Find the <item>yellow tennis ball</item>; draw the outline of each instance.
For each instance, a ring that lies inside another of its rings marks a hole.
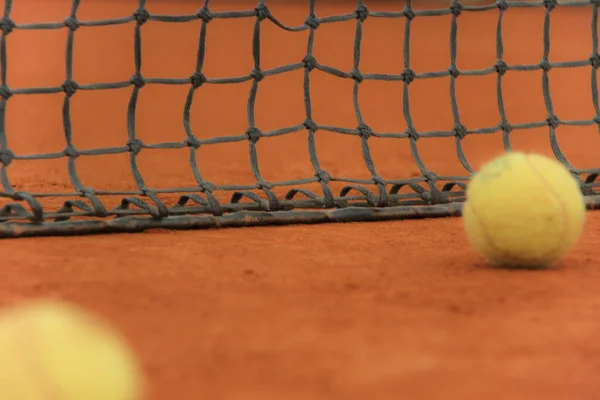
[[[542,268],[551,266],[569,251],[581,235],[585,217],[585,205],[582,193],[578,183],[562,163],[542,155],[509,152],[492,160],[486,164],[474,175],[467,189],[467,199],[463,206],[463,219],[467,235],[474,247],[491,263],[498,266],[532,268]]]
[[[0,399],[12,400],[140,400],[143,394],[142,373],[131,350],[113,329],[100,319],[73,305],[55,301],[39,300],[7,308],[0,313]]]

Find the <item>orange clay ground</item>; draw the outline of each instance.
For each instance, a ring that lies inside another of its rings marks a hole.
[[[131,340],[147,373],[152,400],[393,399],[596,400],[600,386],[600,272],[598,262],[600,239],[600,215],[592,212],[581,241],[556,269],[545,271],[505,271],[491,268],[469,247],[459,219],[238,229],[184,232],[156,231],[141,234],[7,240],[0,242],[1,267],[0,302],[6,304],[30,297],[47,296],[73,300],[109,318]],[[79,84],[126,80],[133,71],[133,24],[102,28],[82,28],[76,32],[74,78]],[[64,80],[65,31],[16,31],[7,39],[10,87],[57,86]],[[10,147],[19,155],[63,150],[64,144],[60,114],[62,94],[14,97],[9,100],[7,131]],[[73,97],[74,141],[79,148],[118,146],[126,142],[126,108],[131,88],[101,92],[79,92]],[[146,77],[187,77],[194,68],[199,23],[163,24],[149,22],[144,27],[143,72]],[[245,131],[248,84],[201,87],[191,120],[199,137],[235,134]],[[252,68],[251,45],[253,19],[216,20],[209,23],[205,75],[213,77],[244,75]],[[140,96],[138,134],[146,142],[182,140],[181,116],[187,87],[146,86]],[[302,70],[263,80],[257,101],[257,123],[264,132],[303,121]],[[366,20],[361,65],[362,72],[400,73],[404,20]],[[510,10],[505,15],[505,60],[509,63],[536,64],[541,58],[544,9]],[[459,19],[459,68],[484,69],[494,63],[496,11],[463,14]],[[311,176],[305,132],[258,143],[264,179],[279,180]],[[443,70],[449,66],[449,16],[413,20],[411,65],[417,72]],[[590,7],[553,12],[551,60],[585,60],[591,52]],[[312,80],[315,120],[327,125],[356,127],[349,81],[316,72]],[[550,71],[555,113],[564,119],[591,119],[590,67]],[[452,126],[448,78],[414,81],[410,98],[415,125],[423,130],[444,130]],[[401,82],[366,82],[361,85],[361,107],[366,121],[377,131],[398,131],[405,128],[401,107]],[[499,122],[495,93],[495,76],[458,78],[457,86],[461,116],[467,127],[493,126]],[[504,89],[508,117],[514,123],[545,119],[540,72],[507,73]],[[202,148],[200,167],[207,179],[220,184],[253,183],[245,143]],[[343,176],[368,178],[356,138],[318,132],[318,143],[323,168]],[[16,162],[9,169],[15,188],[34,191],[69,191],[65,160]],[[190,184],[187,153],[149,151],[140,155],[140,166],[150,187],[164,187]],[[316,33],[315,55],[319,62],[350,71],[355,21],[321,26]],[[77,159],[84,185],[107,189],[132,189],[126,155]],[[296,62],[304,56],[308,32],[288,33],[267,22],[263,23],[262,68]],[[578,168],[598,167],[599,136],[595,128],[558,128],[559,143],[567,158]],[[406,140],[372,141],[373,158],[383,177],[407,177],[416,173]],[[456,157],[452,138],[419,140],[418,147],[424,163],[439,175],[465,174]],[[70,1],[15,1],[12,18],[19,23],[62,20],[69,13]],[[81,21],[132,14],[137,1],[83,1],[78,16]],[[465,138],[465,153],[475,167],[503,150],[500,135]],[[513,132],[513,148],[551,154],[546,128]],[[285,24],[300,25],[309,11],[305,0],[292,5],[277,0],[269,7]],[[147,8],[157,14],[194,14],[200,2],[148,1]],[[355,3],[316,1],[318,17],[352,12]],[[213,1],[212,10],[253,9],[255,2]],[[367,3],[371,10],[400,10],[401,2]]]

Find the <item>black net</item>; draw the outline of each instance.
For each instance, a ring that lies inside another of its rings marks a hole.
[[[142,0],[130,15],[113,19],[83,21],[78,19],[79,0],[74,0],[70,14],[61,22],[21,24],[11,18],[12,0],[6,0],[0,26],[2,33],[0,40],[0,160],[1,198],[7,200],[0,212],[0,236],[55,235],[118,231],[138,231],[150,228],[201,228],[256,225],[381,220],[459,215],[469,177],[474,171],[463,150],[462,140],[470,135],[501,134],[505,151],[511,150],[511,131],[544,127],[548,129],[552,151],[577,177],[590,207],[596,203],[598,169],[581,170],[571,165],[558,143],[555,130],[559,125],[600,126],[600,107],[598,103],[597,70],[599,66],[597,18],[600,0],[561,3],[554,0],[527,2],[500,0],[479,5],[458,0],[449,1],[447,7],[418,9],[408,0],[400,11],[372,11],[368,1],[357,0],[354,12],[318,18],[315,12],[315,0],[306,0],[306,20],[301,26],[288,26],[279,21],[265,0],[258,1],[254,9],[240,11],[212,12],[209,0],[195,13],[188,15],[153,15]],[[135,38],[135,72],[127,81],[79,85],[73,75],[73,42],[79,28],[104,26],[131,23]],[[80,92],[130,87],[131,93],[127,114],[128,141],[119,147],[80,150],[72,143],[71,104]],[[12,60],[7,55],[11,32],[18,30],[59,30],[67,30],[65,80],[57,87],[12,87],[7,75]],[[63,120],[65,149],[61,152],[23,155],[11,150],[11,138],[19,134],[6,129],[6,111],[15,96],[43,95],[64,92]],[[160,22],[183,23],[201,20],[196,68],[189,76],[177,79],[144,76],[142,44],[145,25]],[[247,104],[247,130],[234,136],[196,137],[190,125],[190,109],[195,95],[207,85],[234,85],[245,82],[252,82]],[[253,69],[245,76],[226,78],[206,76],[203,71],[206,36],[214,19],[255,18],[252,42]],[[186,136],[180,141],[145,143],[136,134],[136,106],[147,85],[180,85],[189,87],[182,118]],[[303,70],[305,118],[296,125],[263,132],[255,123],[255,101],[262,80],[297,70]],[[363,24],[366,19],[405,19],[405,32],[400,44],[405,60],[400,74],[361,73],[361,44]],[[503,59],[503,15],[511,8],[537,7],[545,13],[542,60],[533,65],[509,65]],[[258,142],[300,131],[307,133],[306,147],[314,172],[312,176],[302,179],[272,182],[263,179],[256,147]],[[496,64],[480,70],[462,70],[457,64],[457,21],[466,13],[497,13]],[[357,122],[354,128],[326,126],[313,119],[311,104],[311,74],[315,69],[338,78],[354,81],[353,101]],[[550,55],[550,19],[556,7],[577,7],[588,11],[592,44],[589,58],[564,62],[552,62]],[[434,72],[414,71],[411,65],[411,24],[413,20],[449,14],[452,18],[449,32],[450,62],[446,70]],[[251,170],[256,182],[251,185],[217,185],[205,180],[195,160],[199,147],[247,141]],[[370,80],[403,82],[402,112],[408,129],[402,132],[380,132],[373,130],[363,118],[359,101],[361,83]],[[593,105],[596,113],[586,120],[562,120],[555,115],[549,82],[550,69],[589,67]],[[409,99],[413,80],[449,77],[453,125],[442,131],[420,130],[413,124]],[[497,79],[497,102],[500,119],[497,125],[484,128],[468,127],[463,124],[456,96],[455,80],[468,76],[496,75]],[[510,122],[504,109],[503,76],[509,71],[542,71],[542,85],[547,119],[517,124]],[[189,165],[196,182],[195,186],[155,189],[147,186],[138,165],[138,156],[148,149],[189,149]],[[322,131],[354,136],[362,147],[362,161],[370,173],[371,179],[344,178],[322,168],[315,138]],[[67,166],[72,191],[45,193],[17,191],[11,181],[11,164],[17,160],[28,160],[62,159]],[[129,163],[136,190],[119,192],[86,186],[78,175],[78,158],[129,153]],[[313,52],[313,43],[321,25],[356,20],[353,66],[347,71],[321,64]],[[261,68],[261,25],[271,23],[288,32],[309,31],[305,57],[294,63],[270,69]],[[413,161],[420,174],[391,180],[380,175],[371,155],[369,140],[375,137],[409,142]],[[456,155],[465,171],[462,176],[439,176],[422,162],[417,142],[422,138],[455,138]],[[42,205],[45,197],[59,198],[61,206],[53,209]],[[104,198],[121,195],[118,206],[109,207]],[[162,199],[161,194],[177,194],[171,202]],[[318,185],[319,191],[303,189],[304,184]],[[335,188],[334,183],[342,183],[341,188]],[[218,193],[228,193],[226,200]]]

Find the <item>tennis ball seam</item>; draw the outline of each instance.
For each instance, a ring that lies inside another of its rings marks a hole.
[[[500,248],[496,245],[486,226],[483,222],[478,213],[474,205],[469,201],[465,201],[465,205],[470,208],[471,211],[475,217],[476,222],[481,228],[486,238],[487,243],[496,250],[501,253],[508,254],[507,252]]]
[[[504,249],[498,246],[495,242],[493,238],[489,233],[489,231],[487,227],[480,217],[476,210],[475,206],[469,202],[468,205],[474,215],[478,225],[480,226],[486,238],[486,242],[499,253],[503,254],[503,259],[518,259],[518,256],[514,256],[511,252]],[[503,263],[497,261],[490,258],[487,260],[493,263],[491,264],[498,265]]]
[[[531,160],[531,155],[526,155],[525,159],[527,163],[532,170],[544,184],[546,188],[551,195],[554,198],[562,212],[561,211],[562,221],[562,229],[557,246],[560,246],[565,240],[570,229],[569,223],[569,219],[567,216],[568,213],[564,202],[559,195],[554,189],[550,182],[537,168]],[[549,248],[548,253],[550,253],[554,250]]]

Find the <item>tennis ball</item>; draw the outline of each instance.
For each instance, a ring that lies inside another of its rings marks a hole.
[[[474,247],[491,263],[497,266],[532,268],[544,268],[552,265],[566,254],[580,237],[584,225],[585,205],[582,193],[577,182],[563,164],[553,159],[541,155],[509,152],[492,160],[483,166],[473,177],[467,189],[467,197],[462,213],[467,235]]]
[[[112,328],[98,318],[73,305],[49,300],[36,300],[4,309],[0,313],[0,398],[10,400],[138,400],[143,396],[141,372],[130,349]]]

